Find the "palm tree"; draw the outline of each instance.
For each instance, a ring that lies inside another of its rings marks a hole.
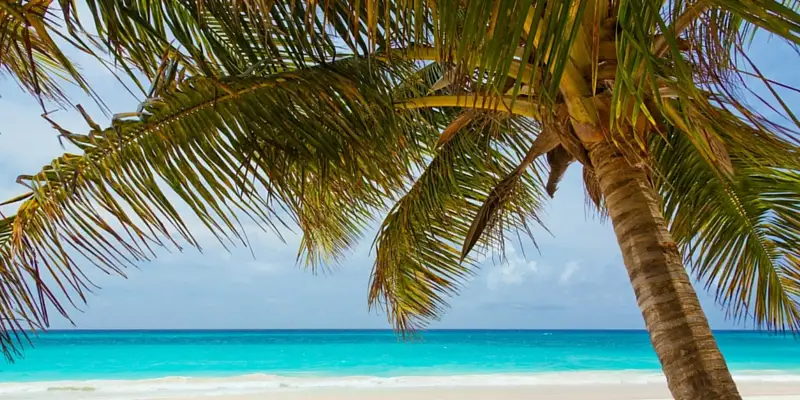
[[[221,241],[244,242],[238,210],[267,228],[288,219],[303,231],[301,256],[312,269],[337,261],[388,204],[394,203],[379,228],[370,302],[382,306],[401,332],[421,327],[444,310],[445,299],[473,269],[475,249],[500,249],[507,237],[526,232],[570,163],[580,162],[589,199],[612,221],[636,298],[675,399],[740,399],[739,395],[701,309],[685,266],[710,288],[735,317],[750,317],[766,329],[796,329],[800,324],[797,300],[800,293],[800,162],[797,132],[756,112],[741,99],[747,76],[767,86],[791,124],[800,125],[778,93],[787,88],[763,76],[747,56],[745,37],[762,28],[796,47],[800,42],[800,17],[793,5],[768,0],[632,1],[364,1],[344,2],[178,0],[155,2],[88,0],[102,42],[115,50],[120,66],[141,71],[153,85],[138,112],[118,114],[107,129],[88,119],[90,134],[74,134],[54,125],[82,153],[62,155],[38,173],[19,177],[31,191],[5,203],[20,203],[18,212],[0,222],[0,308],[4,349],[14,351],[13,335],[22,327],[46,325],[49,305],[66,314],[57,298],[80,298],[91,287],[76,257],[111,272],[152,256],[152,245],[197,245],[163,187],[169,187]],[[546,182],[538,176],[550,167]]]

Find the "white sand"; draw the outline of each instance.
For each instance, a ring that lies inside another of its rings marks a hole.
[[[0,399],[5,400],[254,400],[667,400],[671,398],[663,374],[626,371],[551,373],[516,375],[412,376],[390,378],[370,377],[332,377],[324,378],[292,377],[258,374],[230,377],[203,378],[199,377],[173,377],[127,381],[80,381],[0,383]],[[734,377],[745,400],[800,400],[800,375],[758,372],[744,373]]]
[[[378,388],[335,388],[270,391],[245,395],[203,396],[207,400],[364,400],[370,399],[393,400],[570,400],[663,400],[672,398],[664,384],[646,383],[644,384],[556,385],[473,387]],[[739,384],[739,389],[746,400],[800,400],[800,382],[745,382]],[[169,397],[176,400],[194,400],[199,397]]]

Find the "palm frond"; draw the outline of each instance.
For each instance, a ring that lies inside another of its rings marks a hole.
[[[461,259],[465,258],[479,241],[485,231],[492,232],[492,227],[499,226],[503,216],[508,212],[507,207],[515,198],[518,188],[522,183],[526,170],[541,156],[548,153],[559,146],[559,137],[555,130],[545,128],[540,131],[525,156],[517,166],[494,187],[481,206],[466,235],[462,248]],[[502,241],[502,234],[500,236]]]
[[[312,265],[334,259],[354,243],[375,212],[407,185],[409,168],[421,162],[419,135],[426,135],[425,122],[413,112],[396,113],[391,95],[401,70],[370,59],[345,59],[324,65],[265,77],[188,78],[144,103],[134,118],[116,118],[108,129],[94,129],[87,135],[76,135],[57,127],[65,138],[80,149],[82,154],[65,154],[33,175],[21,176],[18,181],[29,188],[30,194],[13,199],[20,204],[16,215],[0,222],[0,265],[2,300],[0,307],[0,331],[6,340],[19,329],[22,320],[47,327],[49,306],[67,315],[59,300],[79,301],[92,284],[81,270],[83,259],[108,273],[121,273],[123,268],[152,257],[152,246],[187,244],[200,247],[163,186],[179,197],[207,229],[225,243],[245,242],[239,211],[263,228],[272,227],[288,215],[304,232],[302,253]],[[13,342],[3,341],[6,350],[13,348]]]
[[[371,279],[370,304],[381,303],[397,329],[403,332],[420,327],[427,321],[438,316],[446,304],[443,296],[454,293],[476,265],[473,258],[462,259],[460,245],[466,237],[479,208],[499,179],[506,176],[518,165],[518,161],[531,145],[530,135],[520,133],[536,128],[523,120],[508,119],[504,114],[487,113],[472,110],[475,114],[469,123],[439,147],[434,157],[410,189],[395,205],[383,222],[375,241],[376,259]],[[510,206],[505,208],[506,213],[496,225],[526,230],[526,221],[536,214],[542,196],[530,174],[525,174],[525,178],[515,187]],[[502,238],[486,235],[482,243],[502,246]]]
[[[794,156],[762,139],[762,148],[747,148],[727,139],[734,172],[730,178],[720,175],[685,134],[673,132],[665,138],[657,137],[651,147],[654,157],[655,183],[664,199],[665,215],[670,222],[670,230],[682,248],[682,252],[697,278],[705,282],[708,288],[716,287],[716,299],[736,318],[751,317],[756,325],[771,329],[800,328],[800,261],[796,244],[800,241],[800,208],[796,200],[800,194],[800,163],[795,149]]]
[[[65,104],[67,100],[61,85],[72,82],[91,94],[87,83],[78,70],[56,42],[53,36],[58,37],[58,23],[57,18],[50,8],[51,0],[0,0],[0,76],[8,74],[19,84],[22,89],[38,97],[40,101],[53,100]],[[88,49],[72,42],[78,50],[88,51]]]
[[[283,71],[311,66],[329,60],[337,55],[337,48],[324,20],[307,19],[317,8],[312,4],[307,8],[306,2],[247,2],[220,0],[177,0],[146,2],[131,0],[88,0],[87,4],[93,18],[101,48],[108,51],[133,79],[138,81],[135,71],[141,71],[150,80],[155,79],[162,60],[168,57],[178,59],[190,75],[218,76],[267,75]],[[75,39],[80,40],[88,36],[81,20],[74,17],[69,19],[67,26]],[[66,15],[76,15],[75,0],[59,0]]]
[[[401,2],[371,0],[362,2],[331,1],[323,3],[307,2],[306,15],[317,15],[335,28],[334,32],[355,52],[386,52],[393,48],[400,58],[413,59],[418,48],[424,46],[435,49],[436,60],[449,67],[448,82],[459,87],[467,85],[473,91],[479,91],[493,96],[512,92],[515,98],[524,85],[535,86],[537,97],[546,102],[555,101],[563,75],[573,59],[584,59],[571,49],[573,43],[584,38],[580,22],[585,10],[591,2],[580,0],[560,2],[535,2],[528,0],[485,2],[466,2],[459,0],[432,1],[420,0]],[[316,12],[312,14],[312,4],[317,6]],[[511,89],[505,86],[512,81]]]
[[[745,49],[748,36],[753,27],[763,28],[794,47],[800,45],[800,15],[794,2],[767,1],[752,3],[736,1],[670,1],[666,3],[636,0],[620,3],[613,37],[616,54],[606,56],[604,68],[613,69],[613,74],[599,74],[612,79],[611,123],[636,127],[632,132],[623,132],[631,147],[646,149],[648,131],[642,131],[641,126],[658,126],[663,118],[682,129],[701,151],[702,155],[723,174],[730,174],[730,163],[726,160],[724,148],[714,127],[709,127],[709,114],[714,114],[717,107],[722,107],[766,133],[787,130],[764,117],[746,104],[743,93],[749,90],[741,71],[754,67],[747,57]],[[784,106],[782,112],[793,119],[795,126],[792,134],[796,137],[800,124],[775,90],[771,90],[775,101]]]

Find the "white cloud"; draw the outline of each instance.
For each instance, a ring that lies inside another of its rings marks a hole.
[[[580,268],[578,261],[569,261],[566,265],[563,271],[559,276],[558,281],[560,285],[565,285],[569,283],[573,276]]]
[[[487,277],[487,284],[488,288],[493,290],[505,285],[518,285],[525,281],[529,276],[537,273],[538,270],[536,261],[526,261],[523,257],[516,253],[515,247],[508,245],[506,251],[506,257],[502,264],[492,267]]]

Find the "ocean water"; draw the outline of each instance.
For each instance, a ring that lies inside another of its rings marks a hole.
[[[12,364],[0,361],[0,398],[29,399],[51,398],[56,399],[146,398],[156,392],[159,396],[224,393],[246,393],[271,389],[284,390],[313,387],[369,387],[373,386],[484,385],[571,384],[610,382],[640,382],[663,381],[659,364],[645,331],[431,331],[422,333],[411,342],[401,340],[392,331],[61,331],[44,334],[34,339],[34,347],[26,350],[25,357]],[[765,380],[800,380],[800,340],[787,336],[750,332],[717,332],[716,337],[730,367],[738,379]]]

